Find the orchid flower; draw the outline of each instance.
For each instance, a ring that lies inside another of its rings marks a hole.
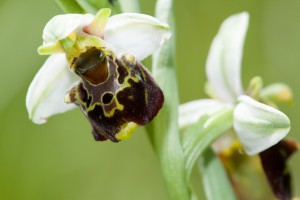
[[[277,95],[279,99],[286,99],[282,95],[290,96],[290,90],[286,87],[271,87],[273,90],[269,88],[261,89],[262,85],[261,79],[256,77],[251,82],[249,88],[246,92],[243,90],[241,78],[241,66],[244,41],[248,26],[249,17],[248,13],[244,12],[232,16],[225,20],[221,26],[218,33],[214,39],[210,49],[206,64],[206,71],[208,82],[207,93],[215,99],[198,100],[181,105],[179,110],[180,114],[179,124],[182,127],[195,123],[199,118],[205,114],[211,114],[227,107],[233,107],[233,127],[240,142],[248,155],[253,155],[261,152],[276,144],[287,135],[290,129],[290,122],[288,117],[278,110],[260,102],[266,102],[267,96],[273,97]],[[273,91],[269,94],[265,94],[269,91]]]
[[[70,110],[77,106],[81,109],[91,123],[93,130],[93,134],[96,140],[104,140],[109,139],[114,142],[127,139],[138,125],[144,125],[154,118],[162,106],[164,97],[162,92],[153,79],[147,69],[143,67],[140,61],[153,53],[170,37],[169,26],[155,18],[147,15],[128,13],[120,14],[110,17],[111,9],[101,9],[95,16],[91,14],[64,14],[53,17],[46,25],[43,32],[43,44],[38,50],[39,54],[50,55],[31,83],[26,98],[26,104],[30,119],[35,123],[40,124],[45,123],[50,116]]]

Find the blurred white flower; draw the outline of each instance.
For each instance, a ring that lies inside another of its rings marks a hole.
[[[244,93],[241,82],[241,65],[244,41],[248,26],[249,17],[248,13],[245,12],[228,17],[223,23],[212,43],[207,60],[206,67],[206,72],[208,80],[208,92],[214,99],[197,100],[180,106],[179,112],[180,116],[179,123],[181,127],[195,123],[203,114],[209,114],[228,106],[235,106],[233,117],[233,127],[237,135],[247,154],[251,155],[256,154],[268,148],[277,143],[288,134],[290,127],[290,122],[288,117],[281,112],[267,105],[260,103]]]

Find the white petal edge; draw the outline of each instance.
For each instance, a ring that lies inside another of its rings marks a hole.
[[[29,87],[26,98],[26,106],[29,114],[29,118],[36,124],[41,124],[46,122],[48,117],[59,113],[63,113],[76,107],[72,104],[66,104],[64,101],[64,96],[65,94],[79,78],[71,72],[68,68],[68,64],[65,57],[65,54],[54,54],[49,57],[43,65],[35,76]]]
[[[192,124],[197,122],[202,116],[207,115],[211,115],[225,108],[231,107],[233,105],[221,102],[217,100],[209,99],[203,99],[199,100],[196,100],[188,102],[179,106],[179,125],[180,129],[181,129]]]
[[[104,34],[104,40],[112,46],[113,46],[117,54],[126,53],[130,53],[134,55],[138,60],[143,60],[148,56],[154,53],[163,43],[165,41],[170,38],[171,34],[170,33],[168,24],[164,23],[153,17],[146,15],[142,14],[130,13],[125,13],[116,15],[109,18]]]
[[[287,135],[290,129],[290,120],[285,114],[274,108],[256,101],[248,96],[239,96],[239,103],[236,107],[234,111],[234,128],[240,141],[244,147],[245,150],[248,155],[253,155],[261,152],[276,144]]]
[[[44,46],[53,45],[57,43],[60,40],[65,38],[73,32],[75,31],[82,32],[82,28],[87,25],[91,23],[94,18],[94,15],[88,14],[83,15],[81,14],[61,14],[63,15],[58,15],[52,18],[46,25],[43,32],[43,44]]]
[[[208,80],[219,99],[229,102],[234,102],[238,96],[242,94],[243,92],[241,80],[241,66],[243,50],[244,41],[248,26],[249,16],[247,12],[243,12],[229,17],[223,22],[210,48],[206,64],[206,72]]]

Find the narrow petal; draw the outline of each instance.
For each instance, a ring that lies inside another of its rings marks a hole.
[[[153,53],[162,45],[165,40],[169,39],[170,36],[169,27],[167,24],[161,22],[155,18],[147,15],[141,14],[127,13],[123,13],[109,18],[104,34],[104,38],[107,42],[113,46],[117,54],[125,52],[133,54],[138,60],[142,60]]]
[[[250,155],[256,154],[267,149],[277,143],[283,138],[287,135],[290,129],[290,120],[286,115],[272,107],[266,105],[258,102],[251,98],[247,96],[243,96],[239,97],[240,103],[236,107],[234,113],[234,128],[240,141],[243,145],[247,154]]]
[[[52,18],[46,25],[43,32],[43,42],[44,46],[53,45],[57,43],[58,41],[63,39],[70,35],[73,32],[77,30],[82,32],[82,28],[87,25],[90,24],[94,17],[93,15],[89,14],[81,15],[83,14],[64,14],[62,15],[58,15]]]
[[[293,101],[293,93],[290,87],[287,85],[283,83],[276,83],[269,85],[262,89],[261,94],[260,92],[261,97],[267,100],[271,101],[275,103],[284,103],[291,104]]]
[[[38,54],[43,55],[49,55],[57,53],[64,53],[65,51],[60,44],[61,43],[57,43],[55,44],[46,46],[42,45],[38,48]]]
[[[202,116],[206,115],[210,115],[222,109],[226,108],[230,106],[230,104],[226,104],[216,100],[210,99],[204,99],[200,100],[197,100],[193,101],[180,105],[179,110],[179,127],[182,128],[197,122]]]
[[[219,99],[226,101],[233,102],[237,97],[243,93],[241,81],[241,62],[242,58],[244,41],[246,33],[248,26],[249,17],[248,13],[244,12],[239,14],[232,16],[225,20],[221,26],[218,33],[214,39],[210,49],[206,65],[206,73],[209,81],[213,89],[217,95]]]
[[[103,8],[105,9],[102,9],[98,12],[93,20],[89,25],[84,28],[85,31],[90,34],[93,35],[97,36],[101,38],[103,37],[105,27],[107,23],[107,21],[111,13],[111,10],[107,8]]]
[[[48,117],[56,114],[65,112],[75,107],[64,102],[64,95],[78,79],[68,68],[68,64],[65,57],[65,54],[54,54],[49,57],[34,78],[29,87],[26,98],[26,104],[30,119],[35,123],[40,124],[45,123]]]

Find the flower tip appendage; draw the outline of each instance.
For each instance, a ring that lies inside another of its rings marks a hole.
[[[77,14],[68,14],[56,16],[49,21],[43,32],[44,43],[39,49],[39,53],[50,56],[30,85],[30,91],[27,95],[27,107],[32,118],[46,119],[51,116],[72,109],[76,106],[80,108],[92,126],[92,133],[96,141],[110,140],[116,142],[128,139],[137,127],[145,125],[154,118],[162,107],[164,100],[163,92],[156,83],[149,72],[140,61],[153,53],[171,36],[167,25],[153,17],[141,14],[125,13],[111,17],[110,19],[108,9],[102,9],[95,16],[88,14],[83,15]],[[55,69],[56,73],[50,73]]]

